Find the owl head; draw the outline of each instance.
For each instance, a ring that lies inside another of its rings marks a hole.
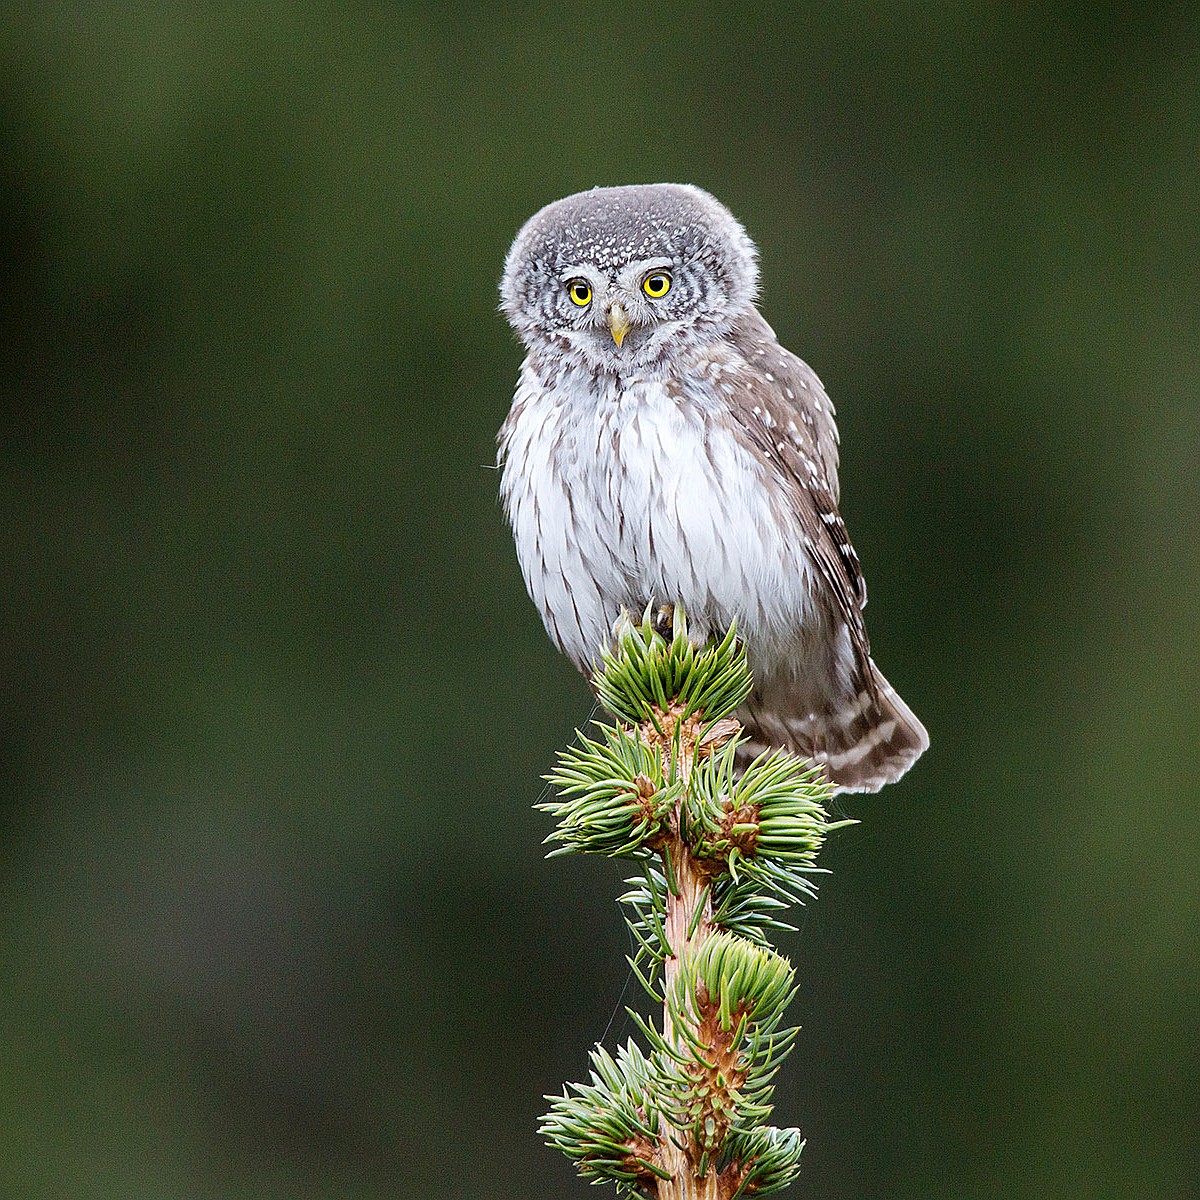
[[[623,375],[667,365],[674,357],[723,334],[753,305],[757,283],[756,247],[728,210],[705,191],[691,185],[657,184],[599,188],[569,196],[540,209],[522,228],[509,251],[500,288],[502,308],[530,351],[556,352],[571,363]]]

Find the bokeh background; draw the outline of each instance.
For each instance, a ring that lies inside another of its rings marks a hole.
[[[596,183],[693,180],[725,200],[762,247],[764,310],[786,343],[816,365],[840,409],[845,514],[870,578],[875,656],[931,730],[934,748],[902,784],[844,806],[863,821],[828,846],[829,877],[785,948],[799,966],[801,1039],[779,1087],[778,1117],[809,1136],[797,1197],[1193,1197],[1200,1194],[1200,771],[1200,404],[1200,9],[1184,4],[439,5],[249,3],[9,4],[0,18],[0,311],[3,792],[0,810],[0,1195],[31,1200],[580,1196],[590,1194],[534,1132],[542,1095],[583,1074],[587,1047],[628,1033],[617,864],[541,859],[540,774],[592,710],[585,686],[552,650],[524,593],[489,465],[521,355],[496,309],[496,283],[511,235],[544,202]]]

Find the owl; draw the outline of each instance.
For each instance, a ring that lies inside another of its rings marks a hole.
[[[822,764],[835,790],[870,792],[899,778],[929,745],[926,730],[873,663],[864,622],[866,591],[861,567],[838,511],[838,436],[831,402],[814,371],[782,346],[756,307],[757,250],[740,223],[712,196],[693,185],[663,184],[598,188],[563,198],[538,211],[519,232],[508,254],[501,284],[501,306],[527,350],[512,406],[498,437],[502,498],[527,588],[553,641],[582,671],[590,671],[623,609],[639,615],[648,605],[683,606],[693,641],[721,636],[735,619],[754,678],[754,689],[738,715],[749,738],[746,754],[777,747]]]

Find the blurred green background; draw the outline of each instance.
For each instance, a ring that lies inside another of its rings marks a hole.
[[[780,1084],[777,1115],[810,1138],[796,1197],[1196,1197],[1200,1146],[1200,688],[1200,9],[1185,4],[561,5],[45,4],[10,4],[0,18],[2,526],[3,791],[0,824],[0,1195],[21,1200],[587,1196],[534,1130],[544,1094],[583,1074],[588,1045],[628,1034],[617,865],[541,858],[540,774],[591,710],[586,686],[552,650],[524,593],[489,466],[521,354],[495,306],[503,254],[521,221],[550,199],[598,183],[692,180],[726,201],[762,247],[764,311],[785,342],[817,367],[841,412],[844,512],[867,570],[875,657],[932,731],[933,749],[900,786],[844,804],[863,824],[838,834],[824,856],[833,872],[784,948],[799,965],[801,1038]]]

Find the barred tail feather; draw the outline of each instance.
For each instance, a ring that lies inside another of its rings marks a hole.
[[[870,659],[871,683],[844,697],[818,705],[813,712],[810,698],[772,694],[768,704],[756,703],[753,696],[739,716],[750,739],[739,754],[746,761],[771,748],[783,748],[801,757],[821,763],[837,792],[874,792],[900,778],[929,746],[929,737],[924,727]],[[794,710],[786,701],[795,699]]]

